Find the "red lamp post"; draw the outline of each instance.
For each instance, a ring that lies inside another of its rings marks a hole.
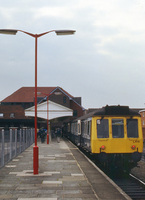
[[[48,106],[49,100],[49,96],[47,96],[47,144],[49,144],[49,104]]]
[[[39,152],[37,144],[37,39],[42,36],[51,32],[55,32],[58,35],[71,35],[75,33],[75,31],[73,30],[53,30],[49,31],[39,34],[33,34],[22,30],[10,29],[0,29],[0,34],[5,34],[16,35],[17,31],[22,32],[26,34],[35,38],[35,146],[33,148],[33,174],[38,174],[39,163],[38,160],[38,152]]]

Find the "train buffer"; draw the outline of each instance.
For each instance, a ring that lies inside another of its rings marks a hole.
[[[24,200],[57,200],[62,199],[66,200],[70,199],[75,200],[89,200],[102,199],[109,200],[118,199],[120,200],[131,199],[112,181],[100,170],[79,151],[72,143],[62,138],[59,144],[54,138],[50,144],[42,143],[38,142],[39,152],[39,175],[33,175],[33,145],[31,146],[18,156],[0,169],[0,199],[11,200],[11,199]]]

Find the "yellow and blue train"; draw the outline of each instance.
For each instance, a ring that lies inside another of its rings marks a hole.
[[[118,165],[126,167],[126,165],[135,166],[140,159],[141,159],[141,155],[143,150],[143,140],[141,120],[140,114],[127,106],[108,106],[108,105],[98,110],[85,115],[75,120],[68,124],[68,135],[71,140],[77,145],[85,149],[91,153],[96,156],[97,160],[98,160],[105,165],[112,164]]]

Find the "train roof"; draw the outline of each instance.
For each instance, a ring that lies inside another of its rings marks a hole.
[[[120,115],[125,116],[140,116],[140,114],[136,111],[132,109],[129,108],[129,106],[119,106],[121,105],[115,106],[108,106],[108,105],[102,108],[102,109],[95,112],[94,115],[94,116],[98,115],[102,115],[105,116],[103,115],[118,116],[122,116]]]
[[[86,119],[90,117],[97,116],[140,116],[140,115],[138,111],[134,109],[130,109],[129,106],[119,106],[121,105],[113,106],[107,106],[109,105],[106,106],[99,109],[97,109],[85,115],[84,115],[77,119],[77,120],[81,120]]]

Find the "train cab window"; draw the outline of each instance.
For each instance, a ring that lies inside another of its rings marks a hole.
[[[97,120],[97,137],[100,138],[109,138],[109,126],[108,119],[103,119],[101,120]]]
[[[112,137],[115,138],[124,138],[124,123],[123,119],[112,119]]]
[[[138,120],[136,119],[127,119],[127,134],[128,138],[138,138]]]

